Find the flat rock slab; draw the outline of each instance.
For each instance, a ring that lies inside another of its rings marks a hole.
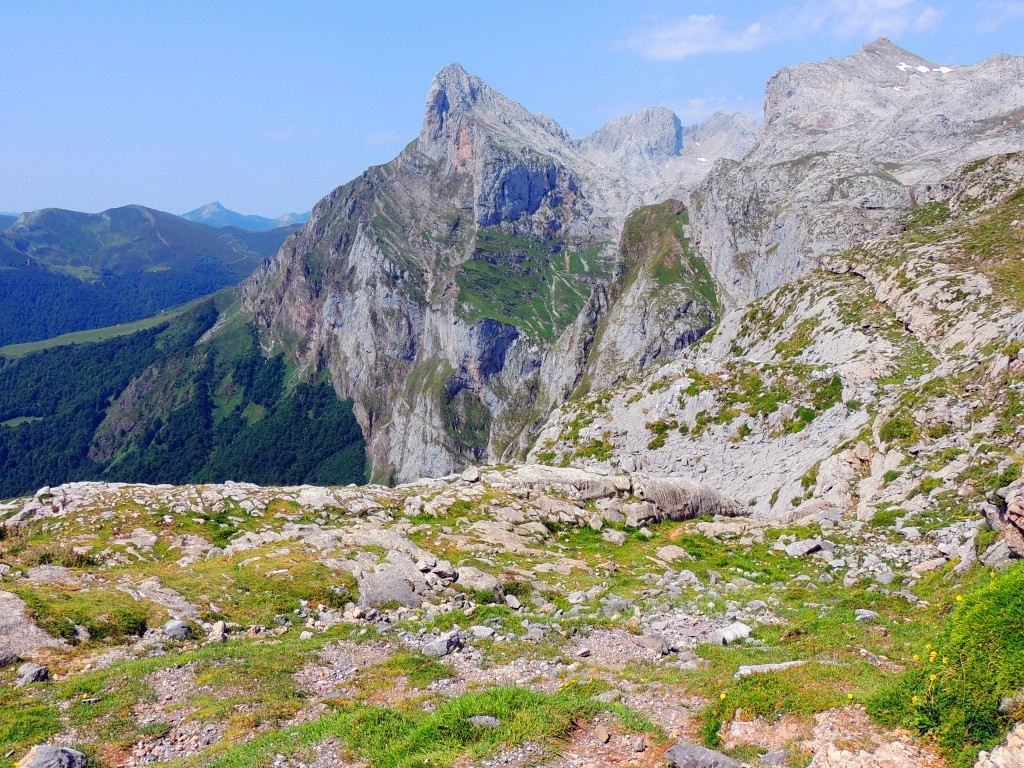
[[[692,743],[678,743],[665,753],[669,768],[741,768],[742,764],[738,761],[723,754]]]
[[[155,577],[150,577],[134,585],[128,586],[121,586],[117,588],[129,594],[136,600],[144,599],[162,606],[167,609],[169,615],[174,619],[180,620],[197,619],[199,614],[196,606],[175,590],[165,586]]]
[[[28,615],[24,602],[18,595],[0,590],[0,652],[11,653],[21,656],[29,655],[44,647],[50,648],[65,649],[69,647],[66,642],[51,635],[37,626]]]

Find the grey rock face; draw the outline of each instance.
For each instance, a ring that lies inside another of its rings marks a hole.
[[[74,749],[46,744],[34,746],[18,764],[22,768],[86,768],[88,760],[85,754]]]
[[[742,768],[740,762],[723,754],[692,743],[680,742],[675,745],[665,753],[669,768]]]
[[[578,142],[579,151],[595,164],[616,170],[642,188],[653,184],[690,189],[702,180],[719,157],[739,161],[754,143],[756,124],[751,116],[740,113],[731,114],[719,111],[702,123],[684,128],[675,113],[663,107],[653,107],[612,121]]]
[[[731,298],[742,304],[809,270],[824,254],[838,252],[885,230],[913,203],[913,185],[935,182],[965,162],[1024,147],[1024,125],[1018,115],[1024,104],[1024,57],[995,57],[972,66],[946,68],[923,60],[882,38],[849,57],[781,69],[766,86],[764,119],[753,148],[740,163],[721,161],[692,196],[694,240]]]
[[[616,244],[628,211],[665,196],[661,157],[685,162],[678,119],[668,110],[648,110],[577,144],[554,121],[506,98],[457,65],[449,65],[432,79],[420,137],[388,165],[370,170],[316,204],[310,221],[242,286],[244,313],[282,342],[295,363],[329,371],[339,396],[352,398],[373,465],[382,477],[394,470],[397,481],[456,472],[468,464],[525,454],[543,415],[566,398],[581,381],[602,319],[609,309],[606,287],[618,278]],[[710,323],[698,306],[683,296],[625,335],[650,350],[638,358],[639,365],[696,338]],[[470,284],[474,274],[523,272],[526,281],[539,281],[537,302],[549,302],[551,281],[565,285],[574,298],[553,297],[538,317],[522,316],[522,307],[504,312],[487,285]],[[741,156],[744,118],[717,117],[701,129],[715,152]],[[537,276],[554,264],[560,276]],[[587,255],[582,273],[574,264]]]
[[[21,655],[30,654],[42,647],[59,648],[69,647],[64,641],[54,637],[37,626],[28,615],[24,601],[16,594],[0,590],[0,656],[10,659],[16,659]],[[8,664],[15,663],[8,660]]]

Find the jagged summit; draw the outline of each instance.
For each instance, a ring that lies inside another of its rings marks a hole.
[[[197,213],[203,215],[210,215],[228,210],[218,201],[213,201],[194,210],[192,213]]]
[[[679,119],[673,111],[664,107],[651,107],[638,112],[615,119],[606,124],[581,140],[578,145],[585,153],[589,151],[601,151],[606,152],[619,150],[623,145],[632,145],[645,156],[666,158],[678,154],[683,145],[683,130]]]
[[[531,112],[520,104],[511,100],[455,62],[442,68],[432,79],[426,102],[424,121],[420,136],[420,150],[436,159],[443,155],[450,142],[464,141],[467,137],[459,132],[463,118],[471,116],[494,132],[517,135],[545,145],[550,149],[567,147],[572,144],[568,133],[548,116]]]

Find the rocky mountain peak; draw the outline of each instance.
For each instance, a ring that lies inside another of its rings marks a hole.
[[[667,158],[677,154],[682,147],[682,127],[678,118],[672,110],[662,107],[651,107],[636,113],[612,120],[580,141],[579,145],[584,154],[597,153],[611,153],[631,150],[647,156]]]
[[[459,143],[462,123],[468,118],[478,125],[485,126],[491,134],[510,134],[536,144],[561,147],[571,144],[568,133],[546,115],[532,113],[520,104],[509,99],[457,63],[444,66],[433,78],[427,96],[423,126],[419,138],[420,150],[435,159],[445,154],[453,142]],[[467,139],[463,133],[460,141]]]
[[[227,211],[227,209],[218,201],[214,201],[200,207],[196,212],[202,215],[208,216]]]

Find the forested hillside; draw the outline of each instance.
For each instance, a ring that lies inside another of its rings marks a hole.
[[[153,328],[100,343],[67,345],[11,360],[0,357],[0,499],[73,480],[100,479],[163,482],[237,481],[340,484],[364,481],[366,468],[362,437],[349,401],[339,401],[328,382],[286,384],[287,369],[281,356],[264,358],[253,331],[244,325],[232,337],[232,348],[213,348],[195,343],[216,321],[220,312],[212,298],[172,321]],[[160,408],[148,410],[145,427],[117,440],[115,447],[98,448],[98,437],[108,434],[114,406],[123,405],[122,392],[155,365],[184,371],[182,378],[169,382],[176,391]]]
[[[49,338],[61,334],[134,321],[232,285],[250,274],[260,260],[276,251],[295,227],[283,227],[263,232],[250,232],[235,228],[214,228],[140,206],[127,206],[94,215],[52,208],[24,215],[0,233],[0,346]]]

